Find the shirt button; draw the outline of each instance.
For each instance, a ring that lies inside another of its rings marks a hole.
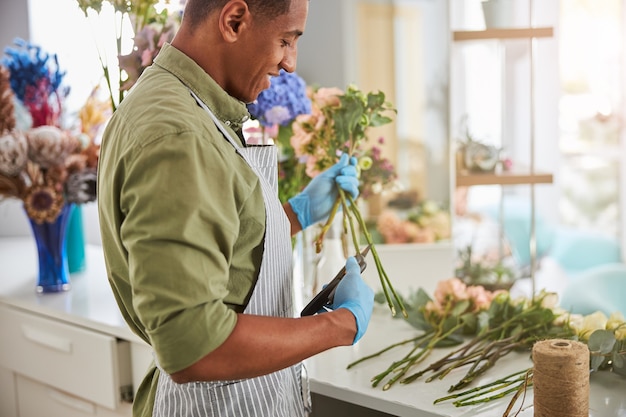
[[[231,122],[227,120],[226,122],[225,120],[225,124],[228,126],[232,125],[231,124]]]
[[[246,120],[247,122],[249,118],[248,116],[244,116],[242,119],[242,123],[246,122]]]

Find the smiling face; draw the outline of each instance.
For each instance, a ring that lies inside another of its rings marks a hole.
[[[223,88],[231,95],[245,102],[253,102],[261,92],[270,87],[270,78],[279,74],[280,69],[290,72],[295,71],[297,58],[297,43],[304,30],[308,13],[308,6],[309,0],[292,0],[290,8],[288,12],[280,16],[267,18],[258,16],[247,10],[248,17],[238,29],[236,38],[231,44],[224,81]]]

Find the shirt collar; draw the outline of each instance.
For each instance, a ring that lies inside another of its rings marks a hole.
[[[164,44],[154,62],[157,65],[176,76],[185,85],[195,93],[211,110],[219,120],[236,131],[240,130],[244,122],[248,120],[250,116],[245,104],[231,96],[224,90],[199,66],[193,60],[170,44]]]

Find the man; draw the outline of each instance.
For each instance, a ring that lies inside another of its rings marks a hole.
[[[291,288],[291,247],[289,235],[326,218],[336,196],[337,185],[355,197],[359,194],[354,162],[344,155],[338,163],[312,181],[303,192],[282,206],[276,196],[276,153],[273,147],[247,147],[241,139],[241,128],[248,115],[245,105],[270,85],[270,77],[278,75],[280,69],[295,71],[298,40],[305,28],[309,0],[188,0],[181,27],[171,45],[164,45],[152,68],[148,68],[112,117],[103,138],[99,166],[98,197],[103,246],[109,280],[122,313],[132,330],[153,347],[156,366],[150,370],[136,396],[134,408],[135,416],[240,416],[295,417],[305,415],[307,394],[301,383],[301,360],[330,348],[356,343],[367,327],[373,306],[373,292],[362,280],[354,257],[346,261],[347,274],[338,287],[329,313],[294,319]]]

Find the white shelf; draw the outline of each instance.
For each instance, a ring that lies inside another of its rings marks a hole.
[[[453,31],[453,41],[488,40],[524,39],[541,38],[548,38],[553,36],[554,32],[553,27],[541,27],[537,28],[504,28],[480,30]]]

